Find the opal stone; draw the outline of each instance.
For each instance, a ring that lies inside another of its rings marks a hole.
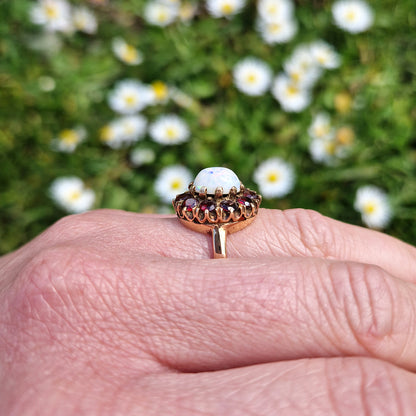
[[[227,168],[223,167],[210,167],[203,170],[199,172],[194,181],[194,185],[197,192],[201,192],[203,187],[207,187],[207,194],[215,194],[216,187],[223,187],[223,194],[225,195],[229,193],[232,187],[236,187],[238,192],[240,189],[240,181],[236,174],[231,170]]]

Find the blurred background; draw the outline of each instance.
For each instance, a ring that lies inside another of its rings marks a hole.
[[[64,215],[96,208],[113,208],[139,212],[172,212],[169,202],[202,168],[223,165],[234,170],[245,185],[264,193],[263,207],[283,209],[298,207],[313,209],[340,220],[381,230],[416,245],[416,131],[416,11],[414,0],[350,1],[303,0],[291,1],[247,1],[237,0],[195,1],[163,0],[156,1],[56,0],[30,1],[0,1],[0,254],[16,249]]]

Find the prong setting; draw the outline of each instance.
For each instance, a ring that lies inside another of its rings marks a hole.
[[[194,187],[190,186],[189,191],[179,195],[173,200],[173,204],[175,211],[179,218],[198,224],[219,224],[239,222],[256,216],[261,202],[261,195],[244,187],[240,187],[239,193],[236,188],[232,189],[228,195],[223,195],[221,187],[217,187],[215,195],[210,196],[203,192],[195,192]]]

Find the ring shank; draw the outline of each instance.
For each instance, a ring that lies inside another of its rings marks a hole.
[[[186,227],[194,231],[201,233],[207,234],[211,234],[212,243],[213,251],[213,259],[225,258],[227,257],[226,252],[226,241],[227,235],[241,230],[250,224],[251,224],[255,217],[253,217],[242,221],[229,223],[211,224],[199,224],[179,218],[180,222]]]
[[[226,258],[226,238],[227,232],[225,228],[217,225],[212,229],[212,234],[213,254],[213,258],[216,259],[222,258]]]

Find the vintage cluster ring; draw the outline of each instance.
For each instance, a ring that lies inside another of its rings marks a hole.
[[[192,230],[202,233],[212,233],[213,258],[226,258],[226,239],[227,233],[232,233],[240,230],[250,224],[254,219],[258,212],[262,196],[244,186],[232,170],[222,167],[204,168],[190,184],[187,192],[177,195],[173,202],[174,209],[181,223]]]

